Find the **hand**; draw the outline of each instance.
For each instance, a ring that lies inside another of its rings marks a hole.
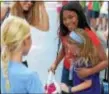
[[[77,74],[80,78],[84,78],[89,76],[90,74],[91,76],[91,68],[77,68],[76,70]]]
[[[62,91],[65,91],[63,92],[69,93],[69,89],[67,85],[63,83],[61,83],[60,86]]]
[[[53,63],[48,71],[52,71],[54,74],[57,67],[55,63]]]

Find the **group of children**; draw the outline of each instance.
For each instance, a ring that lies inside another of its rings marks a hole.
[[[61,60],[64,58],[64,65],[62,77],[62,83],[60,86],[63,94],[67,93],[80,94],[101,94],[100,87],[99,72],[101,70],[107,67],[107,58],[105,53],[100,44],[99,40],[95,34],[87,23],[85,16],[78,2],[71,2],[69,3],[64,5],[60,11],[60,26],[59,39],[60,37],[62,43],[62,47],[54,64],[51,66],[50,70],[54,72],[56,69]],[[38,26],[39,30],[41,27],[43,31],[44,30],[48,29],[48,26],[43,23],[44,25],[37,24],[30,22],[34,20],[29,20],[28,17],[30,17],[31,16],[26,17],[28,18],[25,20],[23,15],[23,19],[20,17],[14,15],[15,16],[11,16],[5,19],[1,26],[1,46],[2,52],[1,57],[2,61],[1,63],[2,67],[1,74],[1,93],[23,93],[27,94],[36,93],[44,93],[44,89],[40,80],[38,74],[33,72],[23,64],[22,63],[22,58],[27,55],[31,47],[32,43],[31,34],[30,35],[31,29],[30,23],[31,24],[37,27]],[[96,69],[94,73],[91,74],[84,78],[80,78],[80,76],[78,76],[78,72],[79,68],[85,68],[89,69],[94,67],[98,65],[98,63],[102,63],[103,67],[99,71]],[[29,7],[29,5],[31,6],[35,4],[34,2],[27,1]],[[23,9],[28,10],[28,7],[26,7],[22,6],[25,2],[24,3],[20,3],[22,7]],[[69,84],[69,80],[72,80],[71,84]],[[71,79],[68,78],[71,73]],[[14,10],[12,10],[13,15],[14,14]],[[41,13],[45,13],[43,10],[40,10],[44,12]],[[42,8],[44,9],[44,5]],[[38,20],[40,19],[35,19]]]

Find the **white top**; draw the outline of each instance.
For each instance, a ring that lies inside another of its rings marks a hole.
[[[108,14],[108,2],[104,1],[101,8],[100,13],[107,14]]]
[[[48,69],[55,60],[57,52],[58,41],[57,34],[58,29],[57,18],[58,18],[57,13],[55,7],[54,10],[52,10],[48,8],[47,10],[49,18],[49,32],[44,32],[34,27],[31,27],[31,31],[32,45],[29,52],[26,61],[27,59],[29,69],[31,69],[33,71],[38,73],[40,77],[43,84],[44,84],[47,78],[48,70]]]

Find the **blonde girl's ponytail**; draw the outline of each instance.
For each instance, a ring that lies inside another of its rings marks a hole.
[[[22,43],[26,37],[27,38],[29,35],[30,37],[30,27],[28,23],[23,19],[19,18],[20,17],[10,16],[12,17],[7,17],[9,18],[5,19],[1,27],[1,57],[2,61],[1,63],[4,76],[4,78],[6,82],[5,85],[6,83],[6,89],[7,93],[9,93],[10,87],[11,87],[9,78],[8,67],[8,63],[11,57],[12,53],[19,51],[20,47],[21,49]]]
[[[1,55],[1,58],[3,63],[3,67],[2,65],[3,69],[4,77],[6,81],[6,91],[9,92],[10,86],[9,80],[8,77],[9,79],[8,74],[8,65],[10,53],[7,47],[5,47],[4,46],[3,51]]]

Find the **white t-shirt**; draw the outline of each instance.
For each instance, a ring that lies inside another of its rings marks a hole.
[[[27,57],[26,60],[27,60],[29,69],[31,69],[33,71],[38,73],[43,84],[44,84],[47,79],[48,70],[52,63],[55,61],[57,52],[58,41],[57,34],[58,29],[57,18],[58,17],[57,14],[56,9],[52,10],[54,9],[49,9],[49,8],[46,10],[50,12],[48,12],[49,20],[49,32],[44,32],[34,27],[31,27],[31,31],[32,45],[29,52]]]
[[[108,14],[108,2],[104,1],[101,8],[100,13],[103,14]]]

